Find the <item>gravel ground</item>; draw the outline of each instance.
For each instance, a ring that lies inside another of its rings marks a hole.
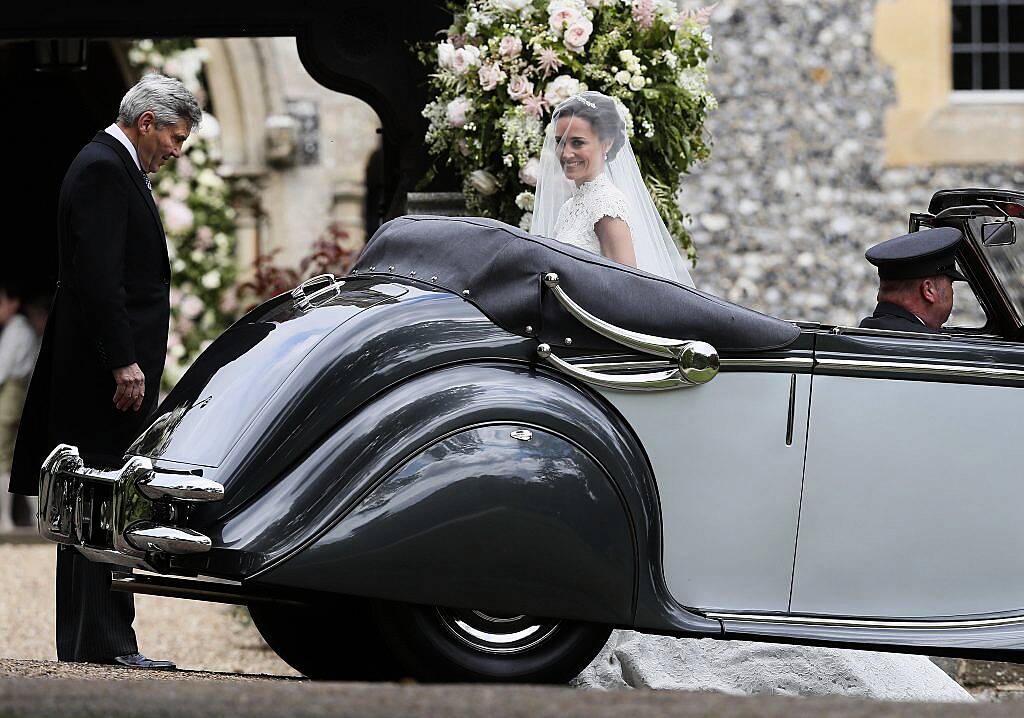
[[[214,681],[154,680],[107,681],[0,678],[0,717],[5,718],[174,718],[185,716],[200,718],[302,718],[499,718],[645,718],[715,716],[719,718],[757,717],[762,718],[860,718],[869,716],[899,718],[968,717],[1005,718],[1021,715],[1015,704],[927,704],[876,701],[836,697],[798,698],[775,696],[740,697],[701,692],[639,690],[610,692],[580,691],[561,687],[474,685],[433,686],[392,684],[318,683],[284,679],[269,679],[253,682],[233,680]]]
[[[235,673],[292,676],[299,675],[279,659],[264,643],[242,609],[227,605],[152,596],[137,596],[135,627],[141,652],[150,657],[173,660],[183,669],[231,674]],[[0,584],[5,587],[5,598],[0,604],[0,659],[54,661],[55,591],[54,581],[55,547],[51,544],[4,544],[0,545]],[[17,675],[11,668],[19,662],[0,661],[0,674]],[[42,675],[36,669],[31,669],[31,675]],[[113,675],[125,672],[113,668]],[[239,611],[246,620],[238,620]]]

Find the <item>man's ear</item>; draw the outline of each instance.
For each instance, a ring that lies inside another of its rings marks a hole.
[[[936,282],[933,278],[925,278],[919,286],[919,290],[922,297],[928,304],[933,304],[939,301],[940,297],[939,289]]]
[[[155,114],[151,111],[146,111],[140,115],[136,121],[136,127],[139,132],[146,135],[151,130],[155,129]]]

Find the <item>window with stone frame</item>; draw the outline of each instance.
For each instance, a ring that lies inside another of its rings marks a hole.
[[[1024,91],[1024,0],[952,0],[952,78],[954,91]]]

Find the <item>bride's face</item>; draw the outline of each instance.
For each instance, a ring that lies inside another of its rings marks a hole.
[[[588,120],[580,117],[559,117],[555,129],[555,139],[563,174],[578,185],[594,178],[604,169],[604,155],[607,150]]]

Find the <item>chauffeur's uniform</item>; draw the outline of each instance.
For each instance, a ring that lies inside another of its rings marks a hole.
[[[860,323],[860,327],[868,328],[914,332],[939,333],[939,331],[929,327],[913,313],[899,305],[888,302],[879,302],[872,315],[863,319]]]
[[[165,357],[169,315],[169,263],[163,227],[149,185],[132,144],[114,124],[98,134],[82,149],[67,171],[61,186],[58,209],[59,282],[27,398],[12,467],[11,491],[32,496],[37,493],[40,468],[47,454],[60,442],[77,446],[84,460],[92,466],[120,466],[127,448],[141,431],[156,404]],[[57,653],[60,660],[106,662],[138,651],[132,624],[135,606],[131,594],[110,591],[111,567],[89,561],[73,548],[60,546],[57,563]],[[112,402],[116,386],[112,370],[137,363],[145,376],[145,395],[140,411],[119,411]]]
[[[943,227],[923,230],[882,242],[868,249],[865,255],[869,262],[877,266],[880,279],[912,279],[945,275],[956,281],[966,281],[965,277],[955,268],[955,250],[964,235],[955,228]],[[879,302],[872,315],[863,319],[859,326],[865,328],[927,333],[941,333],[936,329],[929,327],[917,316],[902,306],[889,302]]]

